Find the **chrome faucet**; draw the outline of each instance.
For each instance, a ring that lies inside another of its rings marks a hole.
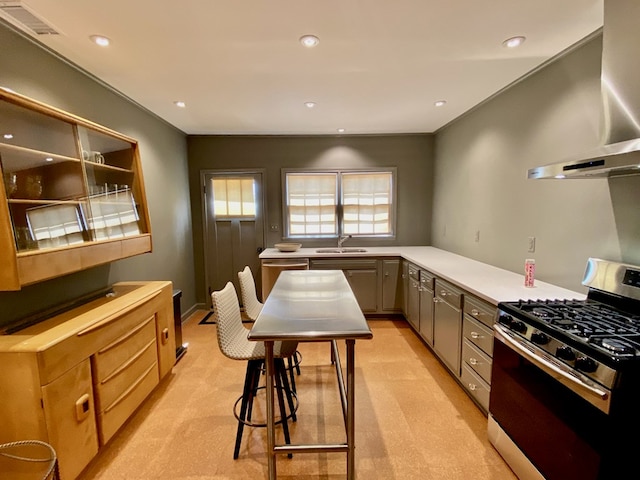
[[[338,248],[342,248],[343,243],[347,240],[353,237],[351,236],[353,235],[347,235],[343,236],[339,236],[338,239]]]

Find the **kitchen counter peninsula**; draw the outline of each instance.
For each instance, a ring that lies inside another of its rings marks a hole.
[[[281,252],[274,248],[265,249],[260,255],[260,259],[264,260],[268,259],[275,260],[303,258],[313,259],[330,258],[346,259],[351,258],[370,258],[399,257],[429,271],[437,276],[458,286],[493,305],[503,301],[510,301],[536,299],[585,299],[585,294],[560,287],[538,280],[533,288],[524,287],[524,275],[506,270],[437,248],[428,246],[398,246],[394,247],[363,247],[367,252],[331,253],[317,253],[323,248],[302,248],[294,252]]]

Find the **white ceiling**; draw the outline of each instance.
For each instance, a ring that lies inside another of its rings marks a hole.
[[[26,0],[21,4],[58,31],[60,35],[39,35],[36,39],[186,133],[191,134],[335,134],[340,126],[349,134],[408,133],[433,132],[602,26],[603,0],[240,0]],[[502,41],[517,34],[528,37],[518,49],[503,48]],[[313,49],[303,48],[298,39],[305,34],[316,34],[321,43]],[[110,37],[112,46],[102,49],[88,39],[93,33]],[[433,102],[445,98],[447,105],[436,109]],[[318,103],[312,110],[303,105],[308,100]],[[174,106],[177,99],[188,105],[183,109]]]

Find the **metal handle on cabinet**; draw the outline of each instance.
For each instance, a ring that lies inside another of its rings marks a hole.
[[[386,277],[390,276],[389,275],[389,272],[385,272],[384,275]]]
[[[447,292],[445,290],[441,290],[440,295],[444,297],[447,296]]]
[[[471,315],[475,316],[476,317],[480,316],[481,314],[482,313],[478,310],[474,308],[474,309],[471,310]]]
[[[472,357],[469,359],[469,363],[474,366],[478,364],[478,363],[477,359],[476,359]]]
[[[483,336],[474,331],[473,330],[470,334],[471,338],[476,339],[477,339]]]
[[[474,391],[478,388],[477,387],[475,384],[470,383],[468,384],[469,390]]]
[[[438,303],[443,301],[443,300],[436,297],[434,297],[433,300],[434,303]]]
[[[85,393],[75,402],[76,419],[79,422],[83,421],[89,414],[90,410],[90,398],[89,394]]]

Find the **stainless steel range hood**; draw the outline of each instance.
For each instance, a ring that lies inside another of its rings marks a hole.
[[[528,170],[528,178],[533,179],[560,178],[583,178],[606,177],[640,174],[640,61],[640,29],[637,24],[640,17],[640,0],[605,0],[604,7],[603,50],[601,84],[603,105],[602,146],[592,151],[565,160],[565,161]]]

